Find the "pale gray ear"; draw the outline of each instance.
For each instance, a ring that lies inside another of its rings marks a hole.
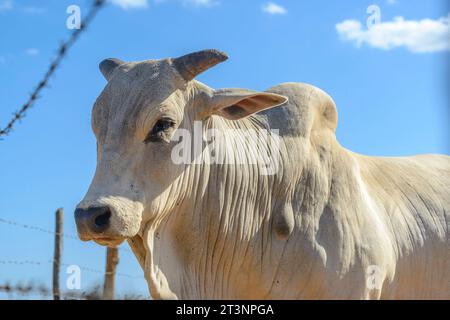
[[[231,120],[238,120],[246,117],[252,114],[268,109],[282,105],[288,101],[287,97],[277,94],[266,92],[258,92],[245,89],[222,89],[214,91],[214,94],[210,102],[210,114],[218,115]]]
[[[114,58],[109,58],[104,60],[99,64],[99,68],[101,72],[108,82],[111,78],[113,73],[116,68],[125,63],[122,60]]]

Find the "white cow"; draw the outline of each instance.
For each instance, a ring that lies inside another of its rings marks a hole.
[[[152,297],[163,299],[407,299],[450,298],[449,214],[450,210],[450,157],[441,155],[424,155],[405,158],[370,157],[354,153],[342,147],[336,139],[337,113],[333,100],[323,91],[308,84],[290,83],[278,85],[265,92],[236,89],[214,90],[195,80],[195,76],[226,59],[226,55],[215,50],[205,50],[178,58],[126,63],[116,59],[105,59],[99,66],[108,83],[93,107],[92,126],[97,139],[97,169],[90,188],[75,213],[80,238],[111,246],[127,240],[143,269]],[[204,137],[213,129],[220,134],[214,143],[223,147],[222,158],[241,159],[233,163],[209,162],[214,154],[205,151],[208,146],[188,147],[183,152],[193,151],[194,162],[181,162],[174,158],[174,150],[190,139],[178,133],[194,133],[197,121],[201,121],[200,136]],[[262,154],[272,156],[276,165],[272,174],[259,162],[249,161]],[[230,139],[229,128],[239,133]],[[249,131],[257,132],[250,139],[245,135]],[[274,139],[263,140],[264,132]]]

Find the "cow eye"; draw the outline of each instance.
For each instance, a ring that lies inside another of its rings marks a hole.
[[[169,137],[168,136],[170,129],[174,127],[175,123],[173,120],[169,119],[161,118],[163,119],[158,120],[152,129],[147,136],[144,141],[144,143],[154,142],[167,141]]]

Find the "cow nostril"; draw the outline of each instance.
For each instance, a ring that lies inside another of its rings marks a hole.
[[[109,210],[101,214],[96,217],[95,218],[94,222],[96,226],[100,228],[104,227],[108,225],[111,214],[111,213]]]
[[[85,209],[77,208],[75,212],[75,216],[78,230],[79,234],[84,235],[90,235],[103,233],[107,231],[110,226],[110,222],[112,214],[111,209],[106,206],[102,207],[92,207]]]

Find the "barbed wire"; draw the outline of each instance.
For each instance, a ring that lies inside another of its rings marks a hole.
[[[25,260],[20,260],[22,261],[16,260],[0,260],[0,265],[2,264],[6,264],[23,265],[27,264],[32,265],[42,265],[43,263],[39,261]]]
[[[29,229],[31,230],[49,234],[54,235],[56,234],[56,232],[36,226],[17,222],[0,218],[0,223],[2,223],[18,227]],[[79,240],[77,236],[70,234],[63,233],[62,236],[65,238],[73,239],[75,240]]]
[[[17,227],[19,227],[35,231],[52,235],[56,235],[58,233],[57,232],[37,226],[22,223],[10,220],[5,219],[0,217],[0,223],[1,223]],[[73,240],[80,241],[78,237],[78,236],[72,234],[62,233],[62,237],[65,238]],[[133,253],[132,251],[126,248],[118,247],[119,252],[120,251],[127,252],[131,254]]]
[[[43,284],[38,285],[34,283],[30,282],[28,284],[18,283],[15,285],[10,284],[9,282],[5,282],[4,284],[0,284],[0,291],[8,295],[18,295],[22,297],[27,297],[31,295],[38,295],[42,297],[50,298],[53,296],[51,290]],[[77,300],[98,300],[102,299],[102,294],[99,284],[87,291],[80,292],[72,291],[67,291],[62,293],[62,299]],[[138,294],[126,294],[117,296],[115,300],[147,300],[151,299],[151,297]]]
[[[111,273],[113,272],[107,272],[93,268],[80,265],[76,264],[81,270],[89,272],[102,274],[109,275],[115,274],[115,275],[132,279],[145,279],[143,276],[133,275],[128,274],[119,272]],[[75,265],[73,264],[61,263],[61,265],[68,267],[68,266]],[[53,260],[50,260],[51,263],[53,263]]]
[[[118,276],[133,279],[146,279],[142,276],[138,275],[131,275],[126,273],[116,272],[115,273],[109,272],[81,265],[75,263],[71,264],[65,263],[60,263],[60,265],[67,267],[75,265],[84,271],[94,273],[105,275],[109,275],[114,274]],[[40,266],[44,265],[53,264],[54,260],[50,259],[46,261],[30,260],[0,260],[0,265],[29,265]]]
[[[106,1],[104,0],[94,0],[92,6],[85,19],[81,23],[79,29],[75,29],[67,41],[60,44],[55,58],[51,62],[46,72],[31,94],[28,100],[19,110],[14,113],[12,118],[3,129],[0,129],[0,138],[9,134],[12,130],[16,122],[23,119],[28,109],[31,108],[38,98],[41,91],[48,86],[48,83],[52,75],[53,75],[70,48],[77,40],[82,32],[87,29],[88,25],[92,22],[99,10],[102,8]]]

